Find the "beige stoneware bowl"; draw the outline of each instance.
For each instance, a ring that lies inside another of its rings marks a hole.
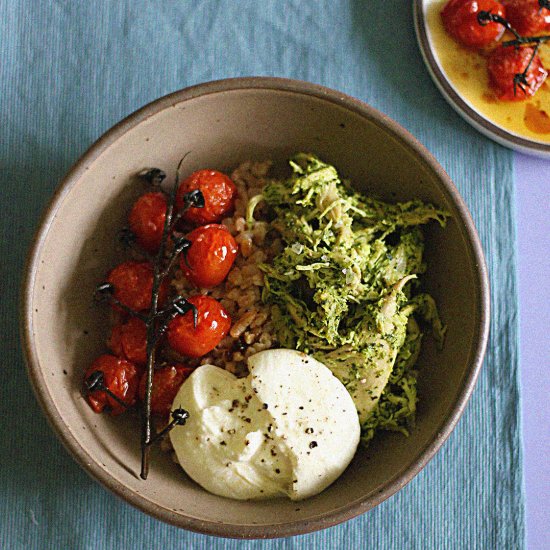
[[[331,90],[303,82],[269,78],[244,78],[209,83],[179,91],[149,104],[112,128],[79,159],[61,184],[46,211],[29,256],[23,290],[22,332],[31,383],[50,423],[71,454],[88,473],[120,497],[154,517],[183,528],[215,535],[246,538],[282,537],[322,529],[364,513],[398,491],[420,471],[448,437],[459,418],[472,391],[483,358],[488,332],[489,307],[488,280],[481,247],[467,208],[449,178],[428,151],[396,123],[364,103]],[[409,439],[397,434],[380,434],[366,451],[361,449],[343,476],[320,495],[298,503],[280,499],[258,502],[232,501],[208,493],[192,481],[162,451],[152,453],[152,468],[147,482],[139,479],[140,431],[137,416],[115,417],[94,414],[79,393],[85,368],[105,347],[107,311],[92,302],[93,289],[120,257],[116,234],[123,225],[130,203],[143,189],[133,176],[145,167],[159,167],[172,175],[181,156],[189,151],[185,167],[188,172],[205,167],[228,170],[247,159],[272,159],[280,165],[295,151],[312,151],[334,165],[361,190],[387,200],[423,199],[450,210],[452,217],[445,230],[430,224],[426,232],[429,273],[424,277],[425,289],[435,296],[449,331],[444,349],[439,353],[428,338],[422,352],[417,425]]]

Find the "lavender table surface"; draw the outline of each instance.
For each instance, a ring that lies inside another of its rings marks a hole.
[[[520,318],[520,345],[525,478],[527,513],[527,545],[530,550],[540,550],[550,548],[550,402],[550,379],[548,371],[550,367],[550,338],[547,330],[550,325],[550,292],[549,288],[550,268],[550,160],[541,160],[516,153],[514,160],[516,189]]]

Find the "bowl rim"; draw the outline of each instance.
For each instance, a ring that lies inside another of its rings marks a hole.
[[[449,436],[459,419],[473,390],[482,365],[488,338],[490,314],[489,280],[481,244],[469,211],[453,182],[429,151],[414,137],[396,122],[366,103],[336,90],[304,81],[273,77],[239,77],[208,82],[185,88],[154,100],[117,123],[92,144],[74,164],[57,187],[42,216],[27,256],[21,290],[20,313],[20,333],[28,375],[35,394],[53,430],[76,461],[89,475],[115,494],[147,514],[170,524],[203,534],[241,539],[276,538],[308,533],[333,526],[362,514],[389,498],[413,479],[427,464]],[[436,437],[425,445],[409,466],[390,479],[376,493],[335,510],[315,517],[277,525],[234,525],[198,520],[155,505],[142,495],[135,494],[112,476],[82,448],[66,425],[51,396],[44,388],[44,381],[36,348],[33,341],[33,288],[44,242],[61,204],[91,163],[101,155],[106,149],[134,127],[165,109],[200,96],[236,90],[267,90],[289,92],[323,99],[353,112],[382,128],[419,157],[441,184],[441,189],[450,199],[458,211],[463,225],[462,230],[473,261],[476,292],[480,295],[477,314],[479,321],[475,329],[473,346],[469,359],[470,365],[456,399],[442,423]]]

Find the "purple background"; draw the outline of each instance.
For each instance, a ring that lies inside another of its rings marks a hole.
[[[541,160],[516,153],[514,161],[516,189],[520,323],[520,348],[525,478],[527,511],[527,545],[530,550],[550,549],[550,330],[550,160]]]

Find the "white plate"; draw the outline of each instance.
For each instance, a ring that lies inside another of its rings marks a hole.
[[[442,6],[441,0],[414,0],[414,21],[417,39],[425,63],[434,82],[444,97],[455,111],[478,131],[497,142],[505,146],[524,153],[550,159],[550,143],[529,138],[512,132],[499,124],[487,116],[477,108],[459,92],[457,88],[443,68],[440,57],[434,45],[434,30],[431,26],[429,15],[430,10],[434,10],[436,5]],[[452,48],[453,41],[449,36],[449,43]]]

